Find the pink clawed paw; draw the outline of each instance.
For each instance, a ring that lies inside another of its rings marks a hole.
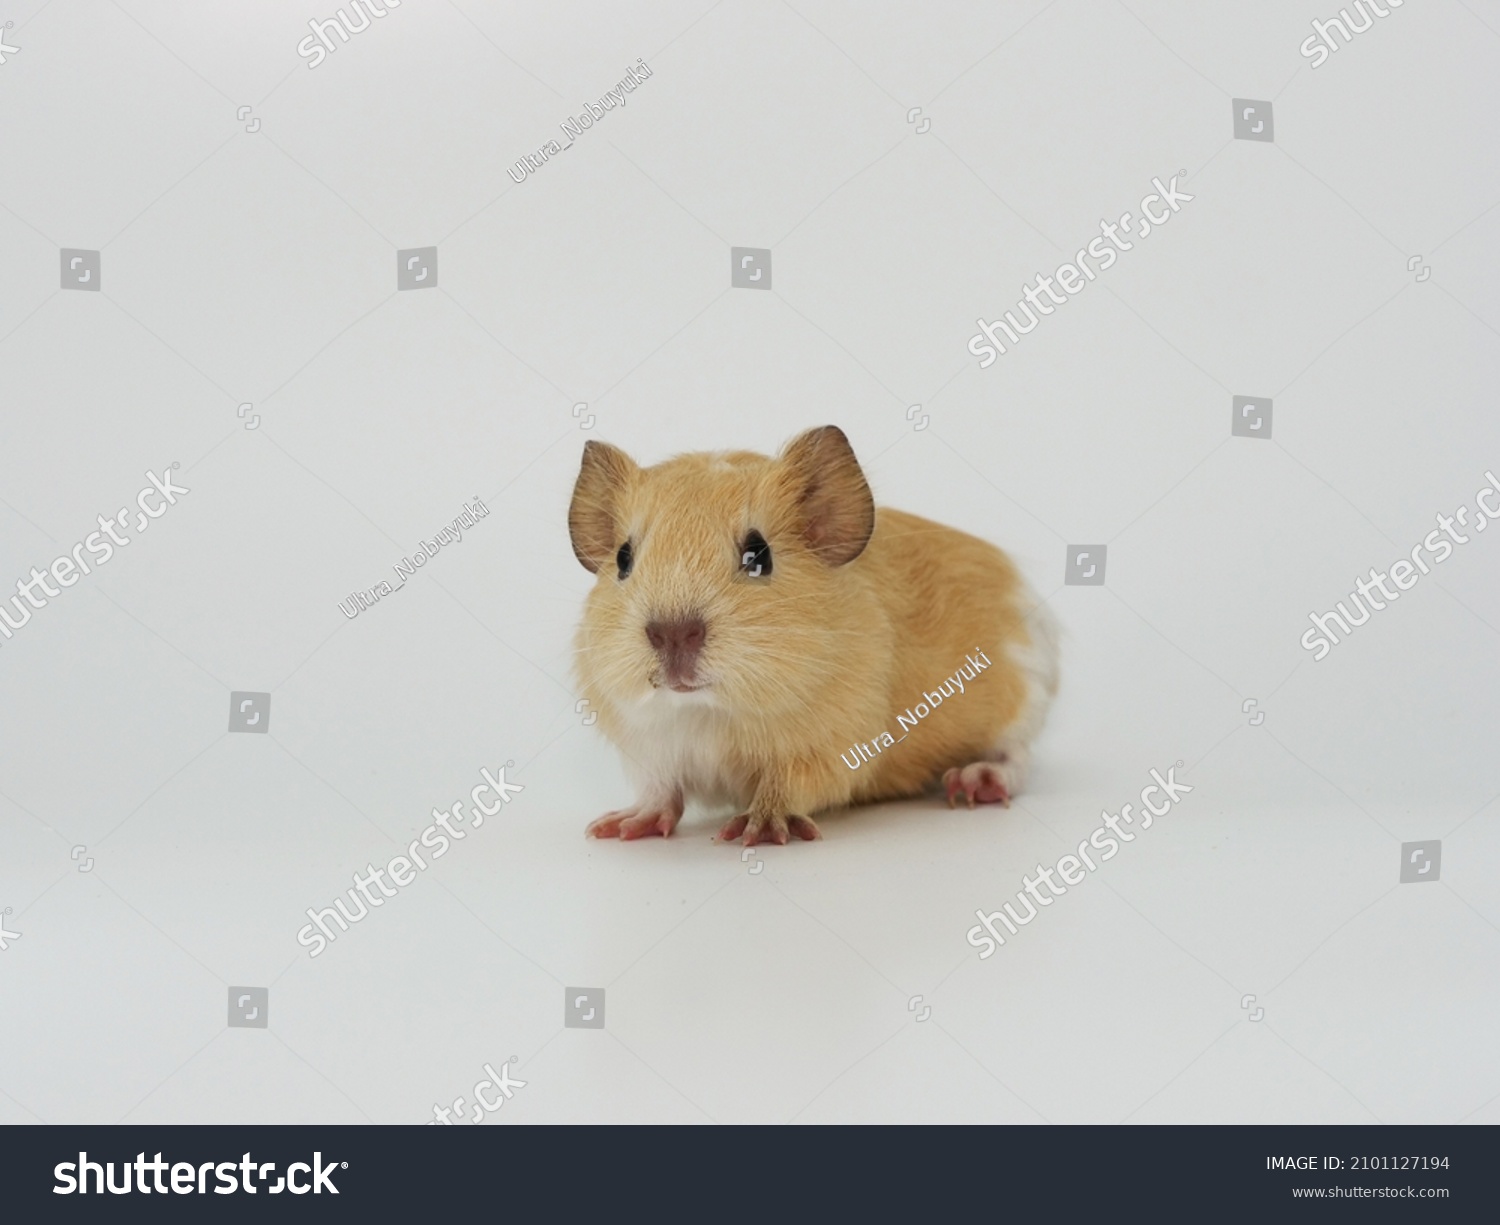
[[[718,836],[718,842],[732,842],[743,837],[743,846],[752,846],[764,843],[786,845],[792,837],[810,841],[821,839],[822,835],[815,822],[809,817],[798,815],[753,816],[749,814],[739,814],[725,823]]]
[[[610,812],[590,823],[586,828],[586,836],[594,838],[618,838],[621,842],[652,836],[668,837],[672,834],[681,816],[681,809],[645,807]]]
[[[949,806],[955,807],[956,797],[961,793],[965,796],[968,808],[974,808],[977,803],[998,803],[1007,808],[1011,801],[1011,791],[1006,776],[1005,764],[988,762],[976,762],[961,768],[952,768],[944,773],[943,782]]]

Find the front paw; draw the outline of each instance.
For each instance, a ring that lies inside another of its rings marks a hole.
[[[622,842],[652,836],[668,837],[672,834],[682,814],[681,806],[669,805],[644,805],[629,809],[613,811],[591,822],[586,828],[586,836],[594,838],[619,838]]]
[[[793,835],[806,841],[822,839],[821,832],[811,818],[799,815],[759,815],[747,813],[732,817],[721,829],[717,839],[722,842],[731,842],[743,836],[743,846],[753,846],[763,842],[785,846]]]

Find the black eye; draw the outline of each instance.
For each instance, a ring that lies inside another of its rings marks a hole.
[[[750,577],[755,578],[769,576],[772,571],[772,560],[770,547],[759,532],[751,529],[741,547],[740,567]]]
[[[627,540],[620,548],[617,555],[618,578],[623,580],[630,574],[633,564],[633,553],[631,543]]]

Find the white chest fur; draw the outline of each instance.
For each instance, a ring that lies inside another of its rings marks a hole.
[[[658,689],[641,703],[623,711],[623,745],[626,770],[641,789],[672,791],[680,787],[686,798],[709,804],[748,802],[748,779],[734,777],[729,766],[730,716],[709,693],[680,694]]]

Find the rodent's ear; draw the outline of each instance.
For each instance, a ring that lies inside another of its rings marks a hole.
[[[589,572],[596,572],[613,557],[620,544],[617,517],[620,496],[638,469],[633,460],[617,447],[590,440],[584,447],[581,467],[569,509],[568,523],[572,547],[579,561]]]
[[[838,566],[854,560],[865,548],[875,527],[875,509],[872,494],[846,435],[837,427],[830,425],[804,432],[785,447],[781,458],[801,520],[803,538],[810,548],[829,565]]]

